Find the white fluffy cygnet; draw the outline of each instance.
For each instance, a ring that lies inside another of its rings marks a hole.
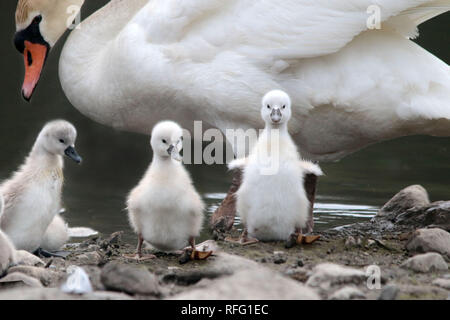
[[[257,239],[262,241],[279,240],[288,240],[290,236],[301,231],[306,225],[309,213],[309,202],[304,187],[304,180],[305,170],[296,146],[288,133],[287,123],[291,117],[291,100],[285,92],[279,90],[275,90],[266,94],[263,99],[261,112],[262,118],[265,122],[265,128],[251,152],[248,158],[235,160],[230,164],[229,168],[243,167],[243,181],[236,194],[237,198],[236,208],[246,228],[241,238],[241,243],[253,242]],[[247,234],[252,237],[256,239],[247,239]]]
[[[17,249],[33,252],[39,248],[48,227],[61,207],[61,197],[63,181],[63,156],[67,156],[79,164],[81,159],[74,149],[77,133],[75,127],[67,121],[61,120],[56,120],[46,124],[39,134],[31,151],[24,163],[13,175],[0,186],[0,191],[3,195],[5,203],[4,213],[0,220],[0,227],[9,237]]]
[[[0,230],[0,278],[4,274],[9,267],[15,263],[16,259],[15,250],[14,246],[10,240],[7,235]],[[4,203],[2,195],[0,193],[0,220],[3,213]]]
[[[148,242],[153,247],[161,251],[170,252],[184,248],[188,243],[194,248],[194,238],[198,236],[202,226],[204,205],[200,196],[195,189],[188,173],[182,164],[179,153],[182,148],[182,128],[173,121],[164,121],[157,124],[153,129],[151,137],[151,146],[153,150],[153,159],[151,164],[144,176],[136,187],[130,193],[127,203],[129,220],[132,227],[138,236],[137,258],[143,258],[141,250],[143,241]],[[150,258],[155,257],[150,255],[145,257]]]
[[[50,252],[54,252],[60,250],[64,244],[68,242],[70,238],[69,233],[69,229],[68,225],[58,213],[53,219],[46,231],[42,239],[40,247],[45,250]]]

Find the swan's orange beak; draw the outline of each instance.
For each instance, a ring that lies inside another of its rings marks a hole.
[[[24,47],[25,47],[23,52],[25,68],[25,75],[23,84],[22,89],[22,94],[25,100],[29,101],[30,100],[40,78],[42,70],[44,66],[47,57],[48,51],[48,47],[45,45],[31,42],[26,40],[24,43]]]

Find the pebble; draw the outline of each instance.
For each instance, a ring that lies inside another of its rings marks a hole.
[[[440,278],[436,279],[431,283],[433,284],[448,290],[450,290],[450,279]]]
[[[380,209],[376,217],[390,216],[392,219],[399,214],[405,212],[405,211],[414,207],[422,207],[430,203],[428,193],[422,186],[418,185],[413,185],[403,189],[399,192]]]
[[[379,297],[378,296],[378,300],[394,300],[396,299],[399,292],[399,288],[394,285],[386,285],[382,290]]]
[[[114,262],[111,262],[104,266],[101,273],[101,280],[103,284],[108,290],[125,292],[131,294],[154,295],[158,295],[160,292],[158,280],[155,275],[149,272],[146,268],[140,267],[135,267]]]
[[[33,277],[27,275],[20,272],[13,272],[15,273],[10,273],[8,274],[4,277],[0,279],[0,288],[3,286],[23,286],[23,285],[31,287],[43,287],[42,283],[37,279]]]
[[[88,252],[78,255],[76,258],[77,263],[81,265],[98,265],[102,263],[103,259],[103,257],[96,251],[92,251],[94,252]]]
[[[366,274],[364,271],[331,263],[323,263],[314,267],[310,276],[306,284],[312,287],[318,287],[324,290],[328,290],[332,287],[337,285],[350,284],[359,284],[363,283],[366,279]]]
[[[362,299],[366,299],[366,297],[362,291],[356,288],[351,286],[347,286],[340,289],[333,293],[329,298],[331,300],[349,300]]]
[[[275,251],[274,254],[273,258],[273,262],[276,264],[284,264],[287,260],[287,254],[285,252],[281,251]]]
[[[239,271],[232,275],[223,277],[208,281],[208,286],[200,283],[191,290],[182,293],[169,298],[177,300],[241,300],[245,299],[264,300],[316,300],[320,298],[314,290],[294,280],[288,278],[276,272],[261,266],[255,269]]]
[[[48,286],[52,283],[57,282],[63,276],[58,272],[43,268],[31,266],[16,266],[8,269],[8,274],[12,274],[18,272],[34,278],[39,280],[44,286]]]
[[[426,272],[448,270],[448,266],[442,255],[434,252],[428,252],[430,253],[420,254],[415,256],[408,259],[401,265],[403,268],[407,268],[417,272],[428,273]]]
[[[445,259],[450,260],[450,233],[441,229],[437,228],[432,228],[430,229],[419,229],[415,231],[410,240],[406,243],[406,248],[409,252],[416,253],[436,252],[441,254]]]

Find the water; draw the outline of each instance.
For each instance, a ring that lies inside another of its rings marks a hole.
[[[77,147],[85,162],[80,166],[67,161],[65,170],[66,180],[64,192],[65,217],[71,226],[88,226],[106,234],[124,229],[126,241],[134,242],[135,238],[128,225],[125,207],[126,195],[142,176],[151,159],[151,153],[147,137],[135,134],[120,132],[93,122],[77,112],[66,99],[58,81],[58,59],[64,40],[60,41],[49,57],[41,82],[31,104],[25,102],[21,99],[20,90],[23,74],[23,60],[13,47],[15,1],[0,1],[0,40],[1,64],[0,93],[0,179],[8,177],[18,166],[29,151],[37,134],[45,122],[57,118],[64,118],[75,124],[79,132]],[[368,219],[393,195],[402,188],[420,182],[429,192],[432,200],[449,199],[450,163],[450,138],[408,137],[371,146],[336,163],[321,164],[326,176],[319,180],[317,202],[315,208],[316,229],[321,230]],[[230,185],[231,177],[224,166],[187,166],[208,207],[207,213],[211,213],[224,197]],[[421,26],[421,37],[418,41],[421,45],[448,63],[450,62],[449,37],[448,29],[450,14],[448,13]],[[107,1],[87,1],[83,14],[83,18]]]

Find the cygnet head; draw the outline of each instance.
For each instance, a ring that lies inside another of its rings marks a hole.
[[[264,96],[262,100],[262,104],[261,115],[266,124],[275,125],[279,125],[284,124],[288,122],[291,116],[291,100],[288,94],[280,90],[274,90],[269,92]]]
[[[153,150],[155,156],[164,159],[168,159],[171,158],[180,162],[182,158],[179,153],[182,148],[183,135],[183,131],[181,127],[176,123],[172,121],[161,121],[153,128],[151,138],[151,146]]]
[[[81,163],[82,159],[75,150],[75,143],[77,135],[77,132],[74,126],[70,123],[64,120],[57,120],[49,122],[45,125],[39,134],[34,148],[44,150],[50,154],[55,155],[67,156],[77,163]]]

